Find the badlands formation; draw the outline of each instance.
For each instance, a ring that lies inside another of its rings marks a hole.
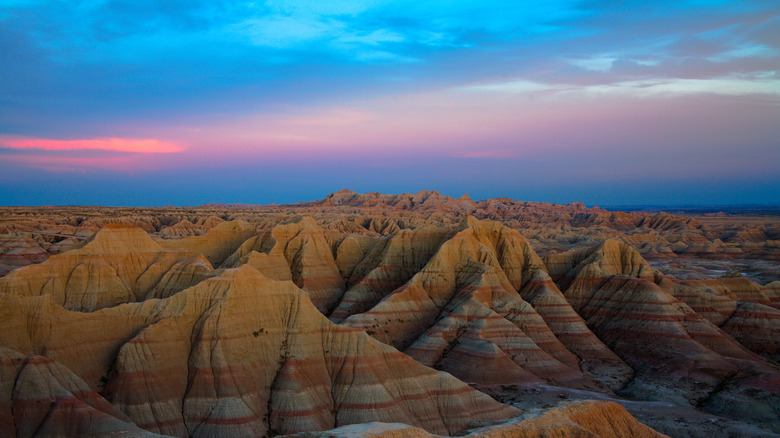
[[[212,205],[189,208],[18,207],[0,209],[0,436],[191,436],[195,437],[324,436],[625,437],[776,436],[780,430],[780,223],[776,216],[674,215],[666,213],[614,212],[584,206],[529,203],[502,198],[476,202],[466,195],[457,199],[430,192],[397,195],[361,194],[344,190],[319,201],[282,206]]]

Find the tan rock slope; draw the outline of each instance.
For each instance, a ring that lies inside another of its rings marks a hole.
[[[211,229],[203,235],[195,236],[174,240],[163,240],[158,243],[164,248],[173,250],[181,249],[194,254],[201,254],[213,265],[218,266],[229,256],[248,238],[256,233],[255,227],[244,221],[236,220],[238,221],[223,222]]]
[[[612,390],[619,390],[628,380],[632,374],[631,368],[616,354],[611,350],[592,332],[583,319],[573,308],[552,280],[548,273],[540,269],[533,273],[531,277],[519,290],[520,295],[529,302],[544,320],[550,329],[567,349],[578,357],[580,369]]]
[[[175,223],[163,227],[159,232],[159,236],[165,239],[180,239],[188,237],[197,236],[201,235],[225,221],[221,218],[211,215],[212,216],[193,218],[194,222],[186,218],[177,218]]]
[[[193,223],[186,219],[165,228],[158,234],[165,239],[180,239],[203,234]]]
[[[81,248],[51,257],[42,263],[17,270],[0,279],[0,292],[21,296],[34,296],[49,295],[59,304],[70,310],[91,311],[124,303],[142,301],[148,298],[166,296],[184,289],[214,275],[211,265],[201,256],[195,256],[182,250],[165,250],[140,229],[124,225],[107,225],[98,232]]]
[[[224,273],[165,299],[126,304],[90,313],[71,313],[56,304],[50,296],[18,297],[8,293],[0,296],[0,320],[5,321],[0,344],[25,356],[44,353],[83,379],[92,391],[102,390],[105,399],[141,428],[159,433],[196,436],[260,436],[269,431],[286,432],[327,429],[347,424],[371,421],[399,421],[442,434],[456,433],[471,419],[503,419],[517,411],[502,405],[446,374],[423,367],[409,357],[359,331],[330,323],[310,302],[307,295],[290,282],[275,282],[248,266]],[[0,412],[4,424],[27,422],[16,410]],[[110,320],[112,331],[103,330]]]
[[[375,305],[383,298],[408,281],[427,263],[444,241],[454,234],[450,230],[432,227],[412,230],[401,230],[381,239],[365,250],[353,239],[346,239],[339,244],[337,261],[341,261],[340,270],[349,278],[348,283],[349,287],[330,317],[338,323],[353,314],[365,312]],[[355,264],[356,252],[364,253],[363,257]]]
[[[724,278],[705,280],[672,281],[664,279],[658,283],[676,297],[687,304],[695,311],[717,326],[750,350],[763,356],[777,363],[780,359],[780,311],[776,307],[771,287],[763,287],[743,277],[741,278]]]
[[[27,356],[0,346],[0,429],[4,436],[29,437],[36,436],[103,436],[120,435],[130,437],[151,437],[159,435],[144,430],[133,424],[129,418],[94,391],[82,380],[62,365],[49,358],[35,355]]]
[[[634,369],[635,375],[622,393],[635,397],[686,402],[732,418],[747,418],[777,428],[776,419],[780,413],[779,397],[780,377],[776,367],[764,361],[675,296],[681,290],[652,269],[636,251],[621,242],[608,241],[599,246],[548,256],[545,260],[550,272],[563,288],[567,299],[598,336],[602,340]],[[778,321],[765,315],[766,330],[750,333],[757,341],[775,330]]]
[[[330,246],[326,240],[322,230],[310,217],[298,217],[275,227],[270,231],[246,240],[223,264],[227,267],[235,267],[246,264],[254,267],[268,277],[280,281],[290,280],[309,294],[310,299],[319,310],[327,315],[333,309],[345,290],[344,280],[332,254]]]
[[[352,424],[347,433],[448,434],[518,413],[472,388],[527,411],[520,417],[467,432],[474,436],[646,436],[647,430],[632,426],[634,420],[607,403],[579,404],[578,399],[616,400],[645,423],[674,436],[770,436],[780,425],[780,220],[770,216],[698,215],[694,218],[664,213],[614,212],[572,204],[530,203],[501,198],[475,202],[466,195],[458,199],[427,191],[397,195],[341,191],[321,201],[283,206],[213,205],[189,208],[0,208],[0,270],[32,264],[0,277],[0,430],[17,436],[110,434],[196,436],[257,436],[327,429]],[[403,426],[357,425],[369,421],[407,423]]]
[[[540,379],[584,387],[594,386],[592,379],[579,368],[580,358],[567,349],[561,338],[571,344],[573,350],[582,355],[592,369],[595,363],[609,364],[618,375],[617,382],[607,379],[606,384],[622,383],[632,371],[591,333],[546,276],[541,260],[519,233],[497,223],[482,221],[470,217],[463,221],[459,232],[442,243],[424,266],[404,284],[392,291],[385,285],[373,283],[373,291],[388,294],[369,310],[346,318],[344,324],[364,329],[378,339],[400,348],[424,364],[445,370],[465,381],[484,385],[526,383]],[[550,323],[561,336],[560,340],[542,317],[516,290],[521,289],[542,308]],[[396,262],[386,250],[378,272],[400,272],[383,266],[397,264],[415,267],[414,263]],[[345,296],[358,286],[364,296],[366,287],[360,281]]]
[[[331,319],[363,330],[382,341],[400,348],[425,365],[448,371],[462,380],[481,385],[502,385],[545,381],[573,387],[598,388],[591,379],[630,396],[704,405],[717,392],[730,393],[719,388],[724,381],[735,381],[736,392],[757,390],[771,398],[777,375],[774,368],[746,350],[745,346],[771,360],[776,356],[778,323],[775,309],[756,303],[739,303],[724,292],[720,300],[705,300],[696,286],[660,275],[637,251],[618,241],[608,240],[604,244],[546,257],[545,264],[567,294],[562,294],[543,263],[520,233],[498,224],[467,217],[456,232],[432,227],[398,231],[378,239],[349,237],[333,243],[329,253],[322,230],[308,218],[297,218],[247,242],[225,262],[229,267],[247,263],[279,279],[292,279],[291,265],[303,266],[296,282],[305,288],[306,277],[329,279],[333,297],[337,297],[344,286],[337,279],[348,275],[347,289],[330,315]],[[748,281],[724,281],[745,299],[770,303],[766,290]],[[687,295],[689,302],[707,303],[710,307],[697,307],[704,317],[685,305]],[[309,255],[320,262],[296,263]],[[639,334],[626,339],[626,332]],[[328,306],[318,306],[327,315]],[[771,409],[762,422],[773,415]]]
[[[41,247],[37,241],[31,238],[19,237],[12,235],[4,235],[0,234],[0,275],[4,275],[16,268],[38,263],[42,262],[49,257],[49,253]]]

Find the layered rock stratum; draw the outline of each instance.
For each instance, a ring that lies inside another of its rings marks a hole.
[[[770,436],[780,432],[780,292],[777,264],[780,223],[770,216],[739,216],[732,225],[722,215],[690,217],[665,213],[613,212],[584,206],[525,203],[502,198],[475,202],[468,195],[455,199],[435,192],[395,195],[340,191],[320,201],[283,206],[211,205],[193,208],[115,209],[96,207],[0,208],[0,268],[11,272],[0,278],[0,431],[9,436],[267,436],[322,431],[323,436],[420,436],[465,434],[476,436]]]

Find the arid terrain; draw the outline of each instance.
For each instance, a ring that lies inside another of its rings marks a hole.
[[[467,194],[457,199],[433,192],[393,195],[342,190],[318,201],[287,205],[212,204],[196,207],[126,208],[94,207],[0,207],[0,435],[21,437],[110,435],[222,437],[291,435],[326,436],[645,437],[779,436],[780,418],[780,216],[758,212],[681,214],[609,211],[596,207],[525,202],[502,198],[474,202]]]

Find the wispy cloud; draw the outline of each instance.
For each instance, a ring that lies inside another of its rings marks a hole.
[[[259,18],[251,18],[228,27],[228,31],[247,37],[250,42],[255,45],[279,48],[290,48],[318,40],[335,33],[342,33],[346,26],[337,20],[308,16],[301,17],[295,16],[272,15]]]
[[[726,95],[730,96],[753,95],[780,96],[780,79],[771,74],[764,76],[730,76],[701,79],[671,78],[658,78],[615,82],[610,84],[588,86],[581,89],[586,92],[596,94],[610,94],[641,97],[685,96],[686,95],[705,94]]]
[[[511,81],[494,83],[472,85],[468,86],[460,87],[461,90],[468,91],[497,93],[531,93],[548,91],[552,90],[561,89],[562,85],[548,84],[527,80],[520,79]]]
[[[618,58],[611,56],[596,56],[596,57],[568,60],[573,65],[582,68],[586,70],[602,72],[607,72],[611,70],[613,65]]]
[[[669,97],[702,94],[729,95],[729,96],[754,95],[780,96],[780,76],[774,71],[735,75],[728,75],[719,77],[695,79],[683,78],[649,78],[609,82],[595,85],[581,85],[566,83],[545,83],[526,80],[517,80],[455,88],[453,91],[466,90],[476,92],[490,93],[535,94],[546,95],[569,94],[616,95],[641,98],[648,97]]]
[[[777,55],[778,51],[764,44],[759,44],[751,42],[746,42],[738,45],[732,49],[720,53],[714,56],[707,57],[707,59],[713,62],[727,62],[743,58],[750,58],[754,57],[763,58],[768,58]]]

